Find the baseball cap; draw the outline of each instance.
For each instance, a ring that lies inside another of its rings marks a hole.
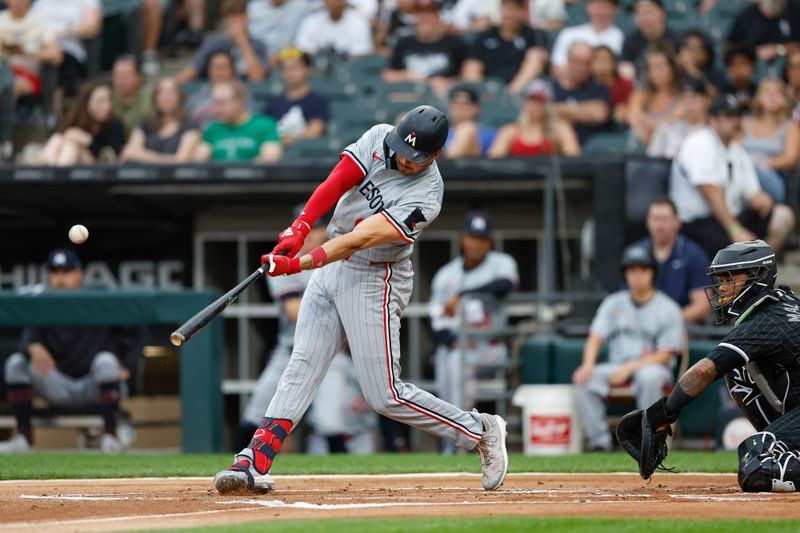
[[[698,94],[707,95],[706,84],[701,80],[696,78],[689,77],[685,77],[681,79],[679,86],[681,92],[692,92]]]
[[[68,248],[59,248],[54,250],[49,254],[47,262],[47,267],[49,271],[58,270],[73,270],[82,268],[82,264],[76,252]]]
[[[650,248],[641,244],[632,244],[625,249],[622,256],[621,266],[623,270],[633,266],[643,266],[652,268],[656,268],[656,264],[652,254]]]
[[[744,114],[744,110],[734,95],[730,94],[720,94],[715,98],[710,107],[708,112],[710,116],[718,116],[722,115],[731,116],[740,116]]]
[[[487,213],[483,211],[470,211],[465,216],[463,233],[472,236],[490,238],[492,237],[493,227],[491,216]]]
[[[295,59],[300,59],[307,65],[311,65],[311,57],[308,53],[304,52],[298,48],[294,47],[287,47],[280,50],[276,56],[276,60],[279,64],[284,61]]]
[[[528,84],[525,90],[525,97],[538,99],[544,101],[550,101],[553,97],[553,92],[551,84],[544,80],[539,79],[535,79]]]

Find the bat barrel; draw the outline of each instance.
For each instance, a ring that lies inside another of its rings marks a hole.
[[[263,268],[259,268],[227,293],[222,296],[192,317],[177,329],[170,336],[170,341],[174,346],[178,347],[184,344],[194,335],[201,330],[218,315],[244,291],[251,284],[262,276],[264,272]]]
[[[170,340],[173,345],[177,347],[181,346],[185,340],[186,340],[184,335],[178,331],[174,331],[170,336]]]

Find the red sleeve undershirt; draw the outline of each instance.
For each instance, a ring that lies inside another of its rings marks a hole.
[[[345,153],[324,182],[317,187],[305,205],[303,212],[299,218],[312,228],[316,221],[336,204],[343,194],[359,183],[365,174],[364,170],[349,154]]]

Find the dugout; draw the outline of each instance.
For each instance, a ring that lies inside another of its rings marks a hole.
[[[79,249],[85,263],[93,268],[92,285],[117,290],[177,290],[189,288],[225,291],[250,272],[287,222],[294,204],[303,201],[336,162],[335,155],[270,165],[219,165],[157,166],[141,165],[52,168],[0,166],[0,228],[12,253],[0,256],[0,290],[11,290],[43,280],[42,261],[53,247],[67,245],[66,230],[77,222],[90,228],[90,239]],[[561,188],[566,209],[557,210],[549,248],[549,231],[543,221],[546,178],[553,168],[548,157],[493,160],[442,161],[441,169],[446,181],[443,213],[418,242],[414,260],[416,286],[402,328],[404,377],[424,385],[432,344],[425,318],[430,282],[436,270],[458,252],[458,236],[466,210],[483,208],[495,216],[496,248],[513,254],[519,262],[522,292],[511,303],[512,320],[539,322],[544,315],[568,324],[587,324],[599,300],[619,286],[619,258],[626,242],[641,231],[642,207],[665,189],[669,163],[614,154],[599,154],[561,160]],[[256,378],[275,339],[277,310],[263,285],[249,289],[219,320],[224,339],[220,358],[227,430],[235,426],[249,381]]]

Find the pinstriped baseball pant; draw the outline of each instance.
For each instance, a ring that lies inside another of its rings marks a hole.
[[[371,263],[357,257],[330,264],[314,272],[303,296],[297,323],[292,356],[281,378],[275,395],[266,411],[266,417],[289,419],[295,424],[301,419],[315,395],[336,351],[344,339],[348,340],[359,383],[365,398],[376,411],[388,417],[451,440],[460,447],[474,449],[484,429],[478,413],[464,411],[400,379],[400,319],[412,293],[413,275],[410,260],[394,263]]]

